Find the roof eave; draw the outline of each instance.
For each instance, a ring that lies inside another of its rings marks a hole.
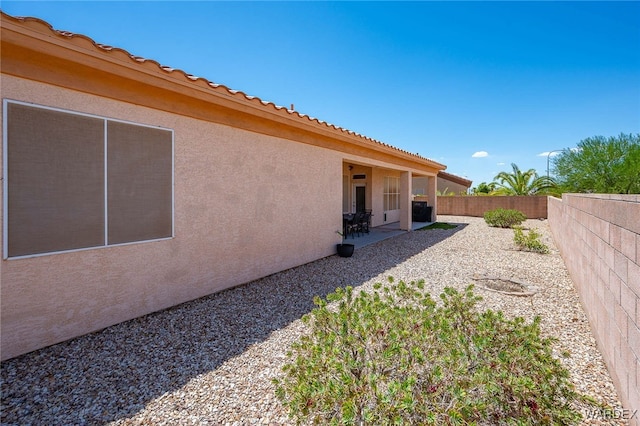
[[[164,66],[153,60],[141,58],[121,49],[96,43],[90,37],[55,30],[47,23],[37,18],[16,18],[2,12],[2,38],[3,72],[20,76],[26,67],[11,67],[8,55],[17,54],[11,47],[20,49],[27,39],[29,49],[38,54],[29,56],[24,50],[22,61],[32,61],[36,66],[48,61],[60,61],[59,68],[63,68],[62,61],[86,70],[87,77],[91,78],[90,70],[95,70],[94,79],[116,76],[119,80],[129,80],[131,88],[136,87],[140,90],[144,87],[156,92],[162,91],[171,92],[183,99],[189,98],[208,104],[211,109],[224,109],[309,132],[321,134],[345,142],[400,158],[407,162],[443,171],[447,166],[424,157],[397,148],[357,133],[260,99],[212,82],[204,78],[191,75],[181,70]],[[117,97],[117,93],[106,91],[97,94],[99,87],[72,81],[59,75],[57,84],[108,97]],[[44,77],[38,78],[34,69],[28,77],[43,81]],[[122,92],[129,86],[123,84]]]

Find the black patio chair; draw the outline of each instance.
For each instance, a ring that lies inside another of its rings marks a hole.
[[[346,228],[346,235],[351,235],[354,239],[356,232],[359,237],[362,232],[362,222],[363,212],[356,212],[351,220],[347,221]]]
[[[360,220],[360,228],[361,232],[366,233],[370,233],[371,215],[372,215],[371,210],[365,210],[362,214],[362,216]]]

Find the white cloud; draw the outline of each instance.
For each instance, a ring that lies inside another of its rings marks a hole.
[[[501,162],[497,163],[498,166],[502,166],[506,164],[507,163]]]
[[[537,156],[544,157],[552,157],[560,154],[562,152],[560,151],[548,151],[537,154]]]
[[[488,152],[484,151],[477,151],[479,152],[475,152],[472,156],[472,158],[480,158],[487,157],[489,156]]]

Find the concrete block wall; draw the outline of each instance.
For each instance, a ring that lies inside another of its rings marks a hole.
[[[547,218],[547,196],[437,196],[438,214],[451,215],[482,217],[485,212],[499,208],[508,209],[515,209],[521,211],[530,219]]]
[[[550,196],[548,204],[548,221],[555,243],[559,249],[579,295],[600,349],[616,387],[630,425],[640,426],[640,195],[578,194],[564,194],[561,200]]]

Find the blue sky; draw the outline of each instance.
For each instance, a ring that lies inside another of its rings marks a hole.
[[[2,11],[14,16],[34,16],[49,22],[54,28],[87,35],[99,43],[123,48],[135,54],[287,107],[294,104],[297,111],[448,165],[447,171],[474,180],[474,186],[517,164],[522,169],[535,168],[540,175],[546,174],[547,152],[575,146],[581,140],[595,135],[614,136],[623,133],[640,133],[640,2],[158,2],[67,2],[1,1]]]

